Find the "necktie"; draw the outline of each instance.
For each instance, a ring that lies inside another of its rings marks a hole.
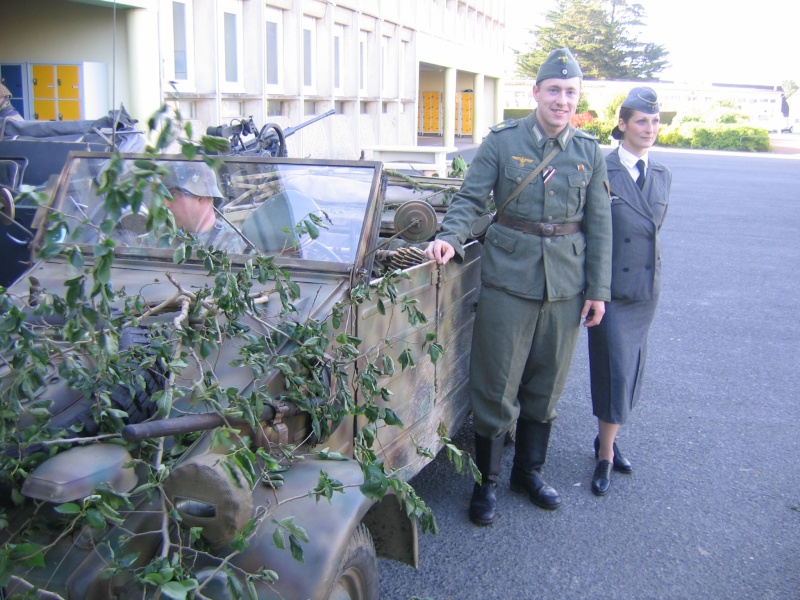
[[[636,164],[639,174],[638,178],[636,179],[636,183],[640,190],[642,189],[644,184],[645,178],[645,165],[644,161],[640,159]]]

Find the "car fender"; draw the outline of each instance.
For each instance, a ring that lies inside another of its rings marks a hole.
[[[276,597],[289,598],[327,599],[333,585],[340,556],[359,524],[364,522],[370,530],[378,555],[403,561],[416,566],[418,562],[418,537],[416,524],[409,519],[393,494],[387,494],[379,503],[367,497],[358,489],[363,480],[361,469],[355,460],[340,461],[309,459],[295,463],[284,475],[284,486],[274,490],[266,485],[255,489],[254,506],[267,508],[270,513],[251,540],[248,549],[231,562],[248,572],[254,572],[263,566],[279,575],[279,581],[271,587]],[[278,549],[272,538],[277,526],[273,523],[292,516],[294,524],[304,529],[310,538],[310,543],[302,544],[305,559],[301,563],[292,557],[287,541],[285,550]],[[321,470],[345,486],[344,493],[335,492],[330,501],[323,497],[318,500],[308,492],[316,487]]]

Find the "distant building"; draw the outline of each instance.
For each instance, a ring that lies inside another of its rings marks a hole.
[[[647,85],[656,90],[662,112],[685,114],[704,110],[720,102],[730,103],[736,111],[748,116],[753,124],[767,128],[774,123],[787,115],[789,110],[781,87],[751,85],[713,84],[694,85],[683,83],[663,82],[593,80],[584,80],[583,85],[583,93],[588,100],[590,108],[601,114],[619,96],[623,96],[634,86]],[[514,80],[505,82],[505,104],[507,108],[534,107],[531,92],[534,80]]]

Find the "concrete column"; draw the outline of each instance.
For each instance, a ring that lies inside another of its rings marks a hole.
[[[494,105],[495,115],[494,122],[499,124],[503,119],[503,114],[505,106],[504,101],[505,96],[503,92],[505,83],[502,78],[495,79],[495,88],[494,92],[495,106]]]
[[[480,143],[485,134],[484,116],[486,112],[484,104],[485,100],[484,77],[483,73],[475,73],[473,77],[473,126],[472,139],[473,143]]]
[[[159,109],[163,102],[163,96],[161,88],[161,76],[159,44],[154,42],[159,35],[158,9],[130,9],[127,14],[128,62],[130,104],[126,107],[131,116],[146,125],[149,118]]]
[[[446,67],[444,71],[443,125],[443,146],[455,146],[455,127],[456,93],[457,71],[451,67]]]

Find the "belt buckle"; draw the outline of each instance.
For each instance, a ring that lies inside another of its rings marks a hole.
[[[547,223],[542,225],[542,234],[545,236],[549,237],[554,235],[555,231],[555,227],[553,224]]]

